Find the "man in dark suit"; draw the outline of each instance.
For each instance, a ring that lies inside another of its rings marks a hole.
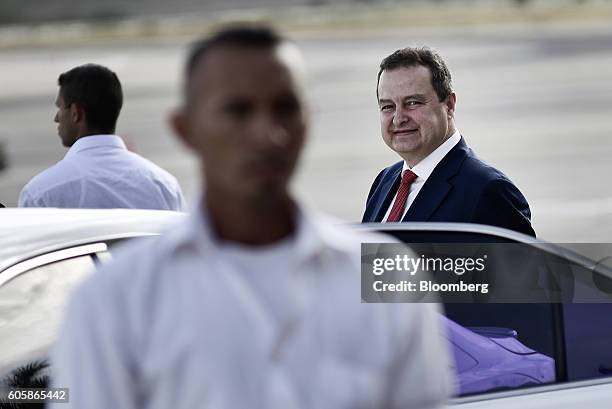
[[[480,160],[468,146],[454,124],[456,96],[452,89],[451,75],[443,59],[433,50],[426,48],[405,48],[395,52],[382,61],[378,75],[377,94],[381,118],[381,128],[383,139],[390,148],[399,154],[403,160],[381,171],[374,181],[368,196],[363,222],[435,221],[440,222],[460,222],[493,225],[535,236],[530,220],[530,211],[527,201],[519,190],[503,173]]]

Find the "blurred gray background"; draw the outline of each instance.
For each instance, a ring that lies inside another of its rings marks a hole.
[[[13,206],[22,187],[31,177],[60,160],[64,154],[53,122],[57,75],[84,62],[102,63],[117,72],[124,86],[125,102],[117,130],[133,149],[176,175],[190,199],[195,199],[198,189],[196,161],[179,145],[166,125],[167,112],[178,100],[179,76],[187,44],[220,23],[235,20],[267,21],[287,32],[303,48],[310,73],[310,95],[313,111],[311,139],[294,186],[296,193],[311,206],[352,222],[360,220],[370,183],[382,168],[398,160],[381,141],[375,92],[377,68],[382,57],[405,45],[430,45],[445,57],[453,74],[458,99],[457,126],[480,157],[504,171],[519,186],[531,204],[534,226],[540,237],[557,242],[598,241],[607,242],[612,239],[612,189],[608,177],[612,172],[612,23],[611,1],[494,1],[488,0],[382,1],[371,0],[330,2],[322,0],[264,1],[160,1],[26,1],[0,0],[0,139],[8,166],[0,174],[0,201]]]

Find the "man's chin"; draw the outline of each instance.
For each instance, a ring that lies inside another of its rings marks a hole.
[[[393,145],[392,148],[394,151],[401,155],[410,155],[415,153],[421,148],[420,144],[412,143],[399,143]]]
[[[69,148],[75,143],[75,140],[71,140],[60,135],[58,135],[60,139],[63,146]]]

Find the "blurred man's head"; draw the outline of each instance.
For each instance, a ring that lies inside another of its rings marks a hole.
[[[86,64],[72,69],[60,75],[58,79],[59,90],[56,102],[58,110],[54,120],[58,125],[58,133],[64,146],[72,146],[77,139],[84,136],[96,134],[111,134],[115,132],[116,124],[122,105],[123,100],[122,87],[116,74],[107,68],[96,64]]]
[[[183,106],[172,116],[172,124],[176,132],[201,160],[207,194],[221,194],[241,200],[270,201],[287,198],[288,183],[297,163],[306,134],[306,112],[300,80],[300,55],[296,48],[269,28],[236,27],[223,30],[193,46],[186,66]]]
[[[452,89],[451,74],[442,58],[429,48],[404,48],[396,51],[381,61],[377,84],[377,95],[380,112],[382,137],[387,145],[413,166],[431,153],[455,132],[454,119],[456,96]]]

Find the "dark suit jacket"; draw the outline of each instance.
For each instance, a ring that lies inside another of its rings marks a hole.
[[[449,152],[436,167],[425,183],[403,219],[404,222],[415,221],[456,222],[486,224],[505,228],[535,236],[535,233],[530,223],[530,211],[527,201],[515,185],[501,172],[478,159],[462,137],[459,143],[454,147]],[[370,190],[362,222],[381,222],[399,187],[403,160],[383,170],[376,178]]]

